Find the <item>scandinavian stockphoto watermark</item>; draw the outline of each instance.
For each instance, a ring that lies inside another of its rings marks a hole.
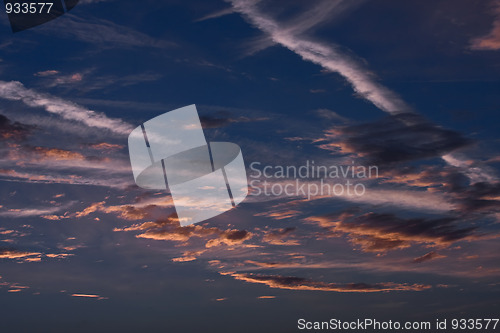
[[[250,165],[250,195],[255,196],[273,196],[280,197],[284,196],[293,197],[307,197],[308,200],[318,197],[326,197],[363,196],[366,191],[366,181],[372,179],[379,178],[379,171],[377,166],[372,165],[368,166],[356,165],[352,161],[350,165],[319,165],[312,161],[307,160],[303,165],[266,165],[259,162],[252,162]]]
[[[184,226],[200,222],[221,214],[231,209],[244,200],[248,192],[247,176],[242,153],[238,145],[228,142],[207,142],[201,124],[195,105],[191,105],[165,113],[150,120],[132,131],[128,139],[129,154],[135,181],[139,187],[147,189],[164,190],[169,189],[173,200],[180,224]]]

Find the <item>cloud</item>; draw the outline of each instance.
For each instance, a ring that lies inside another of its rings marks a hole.
[[[286,187],[288,192],[296,195],[297,199],[290,202],[290,205],[302,204],[314,200],[337,199],[360,204],[378,205],[382,205],[419,211],[424,210],[435,212],[447,212],[457,208],[455,203],[451,202],[449,197],[443,193],[417,190],[411,189],[373,189],[366,185],[364,195],[355,195],[351,192],[350,194],[345,191],[339,195],[333,195],[326,190],[321,195],[321,191],[313,192],[316,186],[319,188],[317,180],[303,180],[299,183],[289,180],[276,180],[278,181],[268,182],[269,187],[279,184],[282,189]],[[263,216],[275,218],[275,219],[286,218],[300,215],[301,211],[293,210],[293,214],[282,208],[264,213],[257,213]],[[251,196],[254,201],[268,201],[271,197],[266,195],[262,190],[260,196]],[[309,199],[307,193],[303,194],[298,190],[301,186],[307,187],[310,183],[312,185]],[[284,193],[280,196],[276,196],[274,199],[291,198]],[[332,187],[337,183],[332,180],[324,182]],[[263,182],[259,185],[263,188]]]
[[[295,290],[320,291],[341,292],[358,292],[362,293],[375,292],[402,291],[421,291],[432,288],[430,285],[418,284],[401,284],[389,282],[385,282],[372,284],[362,283],[345,283],[347,284],[329,283],[309,280],[304,278],[275,275],[261,275],[234,273],[221,273],[224,275],[229,275],[238,280],[250,283],[264,284],[272,288],[280,289]]]
[[[105,142],[101,142],[101,143],[90,144],[89,147],[96,150],[105,151],[113,151],[122,149],[125,147],[122,145],[109,143]]]
[[[412,109],[398,96],[393,92],[377,82],[374,76],[363,67],[360,62],[354,60],[341,51],[339,47],[333,44],[328,44],[315,41],[304,34],[305,31],[315,26],[324,20],[330,19],[335,12],[339,13],[349,5],[347,1],[329,1],[321,2],[311,10],[304,13],[290,24],[286,24],[275,19],[259,8],[260,1],[252,0],[231,0],[232,8],[241,14],[251,23],[269,36],[275,42],[287,48],[300,56],[305,60],[316,64],[329,71],[338,73],[346,79],[352,86],[356,93],[371,102],[380,109],[390,113],[408,112]]]
[[[1,289],[4,285],[5,286],[8,288],[8,292],[11,293],[15,293],[20,292],[26,289],[27,289],[31,288],[29,286],[21,285],[18,283],[11,283],[4,280],[2,281],[4,282],[0,282],[0,287]],[[2,279],[1,275],[0,278],[1,279]]]
[[[162,49],[175,47],[177,44],[170,42],[154,38],[145,34],[107,20],[99,19],[91,19],[87,20],[81,17],[70,14],[67,14],[40,27],[37,31],[53,36],[54,35],[94,44],[98,44],[100,48],[108,48],[115,47],[130,48],[145,47]]]
[[[121,219],[131,221],[143,220],[147,218],[152,218],[156,210],[159,210],[164,217],[164,209],[169,209],[173,207],[173,202],[171,196],[168,196],[160,191],[159,196],[155,196],[144,199],[140,197],[136,198],[134,203],[119,205],[106,205],[106,201],[96,202],[91,204],[83,210],[74,214],[75,217],[79,218],[84,217],[96,212],[100,212],[108,214],[116,214]],[[123,231],[129,231],[137,227],[137,230],[148,229],[149,227],[162,226],[168,224],[174,224],[179,223],[175,214],[172,214],[165,219],[158,220],[156,224],[152,221],[150,225],[144,223],[144,227],[139,228],[137,224],[127,229],[129,230],[120,230]]]
[[[104,114],[93,111],[68,101],[47,94],[39,93],[34,90],[26,88],[22,83],[15,81],[8,82],[4,81],[0,81],[0,97],[9,100],[20,101],[29,106],[35,108],[44,108],[48,113],[56,114],[65,119],[81,122],[87,126],[107,130],[114,134],[127,135],[132,131],[133,127],[119,119],[113,119],[109,118]]]
[[[28,172],[20,172],[13,169],[0,169],[0,175],[11,181],[16,181],[34,183],[61,184],[82,185],[104,186],[106,187],[123,189],[132,185],[129,177],[119,177],[110,173],[105,174],[99,173],[86,177],[74,174],[65,175],[61,175],[56,172],[54,173],[50,171],[41,172],[37,170],[31,170]],[[73,167],[82,167],[80,166],[75,166]]]
[[[31,134],[35,127],[31,125],[27,125],[17,122],[13,122],[5,116],[0,114],[0,139],[7,140],[13,140],[17,141],[26,140],[27,136]]]
[[[114,231],[119,232],[139,232],[135,237],[140,238],[165,241],[172,241],[182,243],[185,245],[194,238],[201,239],[205,242],[206,249],[223,246],[233,247],[240,246],[254,246],[243,243],[251,238],[255,235],[250,231],[232,229],[222,230],[216,227],[207,227],[200,224],[181,227],[176,213],[172,213],[168,217],[142,223],[138,223],[128,227],[120,228],[115,228]],[[200,254],[205,253],[205,248],[191,252],[186,252],[182,257],[174,259],[174,261],[187,261],[186,258],[195,258]]]
[[[382,253],[391,250],[407,248],[414,244],[419,244],[430,246],[446,247],[458,241],[476,239],[480,236],[475,233],[477,226],[459,227],[456,218],[438,218],[434,219],[416,218],[401,218],[391,214],[369,213],[357,216],[349,212],[345,212],[339,215],[335,214],[328,216],[307,218],[308,221],[317,223],[332,233],[327,237],[340,237],[345,236],[355,245],[361,247],[362,251]]]
[[[95,299],[100,300],[104,300],[109,298],[107,297],[103,297],[99,295],[95,294],[83,294],[77,293],[75,294],[71,294],[72,297],[87,298]]]
[[[230,246],[239,245],[253,237],[253,233],[249,232],[245,230],[225,230],[219,234],[217,238],[209,240],[206,244],[206,247],[209,248],[224,245]]]
[[[135,236],[138,238],[180,242],[184,243],[195,237],[201,238],[207,236],[216,235],[222,232],[217,228],[206,228],[200,225],[194,225],[183,227],[181,227],[176,213],[172,213],[167,217],[153,221],[136,224],[129,227],[113,229],[116,231],[140,231],[141,233]]]
[[[288,228],[276,229],[278,230],[267,231],[263,238],[263,242],[265,242],[271,245],[278,245],[293,246],[300,245],[299,241],[295,239],[285,239],[290,237],[290,235],[297,229],[294,227],[286,227]]]
[[[40,257],[41,253],[37,252],[21,251],[13,249],[10,249],[0,248],[0,259],[25,259],[29,257]]]
[[[106,201],[99,202],[93,203],[81,211],[71,215],[77,218],[80,218],[88,216],[93,213],[100,212],[110,214],[116,214],[120,219],[132,221],[140,220],[151,217],[152,212],[157,206],[153,204],[144,206],[142,205],[137,206],[131,205],[127,205],[105,206]],[[133,227],[129,227],[128,230],[121,230],[126,231],[132,230]]]
[[[230,14],[231,14],[235,11],[231,8],[224,8],[226,9],[219,10],[215,12],[208,14],[194,21],[196,22],[200,22],[211,19],[217,18]]]
[[[376,122],[335,128],[328,130],[325,135],[325,140],[330,142],[320,144],[321,148],[341,153],[350,153],[364,158],[369,164],[382,165],[419,160],[429,158],[439,157],[452,151],[467,145],[470,141],[457,132],[439,127],[428,122],[417,114],[402,114],[392,115]]]
[[[446,195],[453,204],[455,210],[464,216],[475,213],[491,215],[500,212],[500,183],[490,178],[488,174],[478,169],[476,162],[468,161],[463,166],[463,161],[455,166],[455,161],[450,159],[450,166],[433,166],[425,165],[417,167],[412,166],[387,170],[382,174],[382,181],[386,183],[392,183],[427,189],[427,194],[441,192]]]
[[[26,145],[21,147],[23,152],[29,152],[34,155],[34,159],[41,160],[52,160],[56,161],[71,160],[82,161],[86,159],[81,153],[62,149],[57,148],[53,148],[34,146],[30,146]],[[23,159],[23,163],[28,161],[24,160]],[[21,154],[25,156],[25,154]]]
[[[467,182],[467,179],[453,167],[447,166],[438,166],[424,165],[422,166],[409,166],[394,168],[387,170],[381,174],[382,182],[387,183],[392,183],[405,185],[411,187],[425,188],[431,191],[444,190],[451,190],[456,187],[460,183]]]
[[[91,92],[96,90],[103,91],[107,88],[109,90],[120,87],[126,87],[146,82],[157,81],[163,77],[161,73],[147,72],[143,73],[117,76],[118,75],[92,75],[93,69],[89,69],[84,71],[66,75],[53,76],[47,77],[41,82],[44,87],[58,87],[68,91],[72,90],[81,94]]]
[[[500,182],[491,183],[483,182],[479,182],[468,185],[463,185],[456,189],[454,194],[459,202],[461,211],[468,213],[481,213],[492,214],[500,212]]]
[[[257,0],[225,0],[231,3],[234,11],[239,13],[249,22],[267,35],[269,39],[299,55],[303,60],[311,62],[320,66],[326,71],[338,73],[348,81],[357,95],[370,102],[381,110],[393,115],[401,113],[413,113],[412,108],[393,91],[378,82],[376,78],[370,71],[366,69],[361,60],[356,60],[352,53],[342,51],[340,46],[330,43],[319,42],[318,40],[307,35],[308,30],[327,20],[331,20],[334,15],[338,15],[360,2],[349,1],[328,1],[320,2],[310,10],[304,11],[295,19],[285,22],[272,16],[273,8],[264,7],[268,2]],[[454,142],[437,142],[441,149],[454,149],[454,145],[447,147]],[[421,149],[418,153],[425,154]],[[269,43],[264,38],[262,42]]]
[[[128,173],[130,169],[129,164],[122,160],[99,156],[91,155],[86,156],[81,152],[75,150],[71,150],[58,148],[16,144],[11,142],[5,150],[5,158],[0,160],[5,166],[9,165],[14,165],[17,167],[24,167],[25,170],[34,169],[34,171],[39,171],[42,169],[47,169],[50,171],[55,171],[55,169],[66,169],[73,168],[73,172],[75,169],[98,170],[105,170],[116,174],[123,173]]]
[[[490,215],[500,212],[500,183],[483,171],[478,169],[477,163],[470,161],[457,163],[452,157],[445,156],[449,161],[450,166],[431,166],[425,165],[417,167],[413,166],[388,170],[382,175],[383,182],[401,184],[414,187],[418,187],[427,189],[427,193],[432,192],[442,192],[452,201],[456,211],[460,212],[464,216],[474,213],[478,213]]]
[[[75,202],[72,201],[60,206],[48,207],[26,207],[26,206],[21,209],[3,209],[3,211],[0,211],[0,216],[10,217],[15,218],[22,218],[35,216],[50,215],[60,211],[68,208],[72,206]]]
[[[500,50],[500,1],[492,1],[492,13],[495,17],[491,31],[487,34],[483,36],[477,37],[471,40],[470,48],[474,50]]]
[[[437,252],[433,251],[430,252],[420,257],[413,259],[413,263],[421,263],[427,261],[443,258],[447,257],[446,256],[438,254]]]
[[[34,74],[34,76],[43,77],[51,76],[59,74],[60,72],[56,70],[47,70],[45,71],[40,71]]]
[[[331,110],[323,108],[321,109],[316,110],[317,115],[324,119],[326,119],[332,121],[340,122],[344,123],[348,122],[348,119]]]
[[[255,214],[255,216],[262,216],[271,218],[277,220],[287,219],[298,216],[299,215],[303,213],[297,210],[284,209],[279,209],[277,210],[272,210]]]
[[[173,258],[172,261],[175,262],[187,262],[197,260],[199,256],[206,252],[206,250],[200,250],[198,251],[185,251],[181,257]]]
[[[77,212],[74,214],[76,218],[79,218],[87,216],[90,214],[103,209],[103,205],[105,204],[104,200],[103,202],[99,202],[93,203],[89,206],[84,209],[83,211]]]

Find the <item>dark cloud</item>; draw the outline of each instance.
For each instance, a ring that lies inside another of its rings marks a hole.
[[[491,214],[500,212],[500,183],[494,180],[487,182],[483,181],[473,183],[469,177],[464,172],[458,168],[453,166],[433,166],[426,165],[422,166],[407,166],[383,171],[382,175],[384,183],[392,183],[424,188],[430,191],[439,191],[447,194],[457,207],[457,211],[463,215],[467,215],[475,213],[487,214]],[[475,170],[475,164],[471,164],[470,168],[466,171]]]
[[[324,144],[322,148],[355,154],[366,159],[369,164],[383,165],[429,158],[440,156],[467,145],[470,141],[457,132],[439,127],[429,122],[422,117],[414,114],[403,113],[390,116],[375,122],[358,125],[335,128],[327,132],[326,138],[333,142]]]
[[[22,124],[18,122],[13,122],[5,116],[0,114],[0,139],[9,140],[16,140],[18,141],[26,139],[28,135],[32,133],[34,126]]]
[[[413,261],[413,263],[421,263],[423,262],[441,258],[443,258],[446,256],[441,255],[434,251],[432,251],[420,257],[415,258]]]
[[[253,237],[252,233],[245,230],[225,230],[220,233],[217,238],[209,240],[206,244],[207,249],[208,248],[223,245],[233,246],[242,244],[245,241]]]
[[[415,243],[436,246],[448,246],[457,241],[478,237],[475,233],[477,227],[462,227],[458,226],[456,218],[439,218],[435,219],[415,218],[411,218],[407,219],[398,217],[392,214],[369,213],[358,216],[351,214],[331,215],[329,216],[309,218],[310,221],[314,221],[326,227],[331,232],[330,237],[338,237],[347,236],[352,243],[361,247],[364,252],[384,252],[389,250],[405,248],[410,246]]]
[[[457,188],[455,195],[459,199],[461,211],[465,213],[496,213],[500,212],[500,183],[493,183],[479,182],[465,187]]]
[[[376,292],[399,291],[420,291],[431,288],[429,285],[417,284],[410,285],[387,282],[371,284],[363,283],[349,283],[343,284],[314,281],[303,278],[297,277],[273,275],[261,275],[232,273],[221,273],[223,274],[230,275],[236,279],[247,282],[252,283],[264,284],[272,288],[292,290],[326,291],[343,292]]]

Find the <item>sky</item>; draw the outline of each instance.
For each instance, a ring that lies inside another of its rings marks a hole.
[[[416,1],[376,0],[281,1],[231,0],[225,1],[81,0],[70,12],[44,24],[13,34],[5,10],[0,13],[0,324],[5,332],[296,332],[298,318],[313,321],[364,319],[433,322],[437,319],[498,317],[500,293],[500,151],[500,2],[463,0]],[[169,191],[146,190],[135,185],[127,145],[129,132],[148,120],[169,111],[196,103],[207,141],[239,144],[251,185],[246,199],[230,211],[191,226],[181,227]],[[281,177],[275,173],[280,167],[298,168],[313,163],[321,167],[377,167],[376,177]],[[296,187],[318,185],[322,180],[330,185],[351,181],[363,187],[363,195],[303,195]],[[263,181],[277,189],[287,186],[294,193],[264,193]]]

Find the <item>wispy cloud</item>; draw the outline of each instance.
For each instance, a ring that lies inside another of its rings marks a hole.
[[[159,48],[160,49],[175,47],[177,44],[170,42],[154,38],[125,26],[119,25],[110,21],[101,19],[85,19],[81,17],[70,14],[65,15],[42,26],[37,30],[47,34],[60,36],[98,45],[103,48],[120,47],[124,48],[141,47]]]
[[[4,208],[0,209],[0,216],[4,216],[14,218],[21,218],[35,216],[49,215],[67,209],[72,206],[76,202],[69,202],[63,205],[52,207],[24,207],[21,209],[13,209],[15,208],[10,209]]]
[[[73,255],[69,253],[45,253],[29,251],[22,251],[14,249],[4,248],[0,248],[0,259],[6,259],[15,260],[18,262],[29,263],[34,262],[38,262],[42,261],[42,258],[49,259],[63,259]]]
[[[303,278],[297,277],[273,275],[262,275],[235,273],[221,273],[224,275],[229,275],[238,280],[250,283],[264,284],[272,288],[294,290],[319,291],[342,292],[357,292],[361,293],[374,292],[403,291],[422,291],[431,288],[431,285],[419,284],[401,284],[390,282],[385,282],[372,284],[362,283],[349,283],[343,284],[314,281]]]
[[[17,259],[31,257],[38,257],[42,254],[38,252],[21,251],[12,249],[0,249],[0,259]]]
[[[226,116],[200,116],[200,120],[203,128],[217,128],[227,126],[233,123],[242,123],[260,121],[265,121],[270,119],[268,117],[264,117],[254,118],[243,116],[236,117]]]
[[[357,95],[367,100],[381,110],[394,115],[401,113],[413,113],[414,111],[398,94],[378,82],[376,77],[353,54],[344,52],[339,45],[319,41],[315,38],[308,35],[307,30],[332,17],[328,13],[339,13],[348,8],[351,2],[345,1],[329,1],[321,2],[311,9],[289,23],[272,16],[273,12],[269,10],[263,10],[265,2],[258,0],[226,0],[231,3],[234,10],[239,13],[248,21],[263,32],[274,42],[285,47],[300,56],[305,60],[321,66],[324,70],[337,73],[346,79],[351,85]],[[411,121],[403,123],[407,125],[412,125]],[[407,121],[413,119],[401,119]]]
[[[471,41],[471,49],[476,50],[500,50],[500,1],[492,1],[492,13],[495,17],[491,31],[486,35],[474,38]]]
[[[18,123],[20,122],[13,122],[5,116],[0,114],[0,139],[7,140],[13,140],[17,141],[21,140],[25,140],[30,133],[31,133],[34,128],[34,126]]]
[[[421,244],[438,247],[447,247],[456,242],[466,240],[478,239],[477,228],[473,226],[461,227],[455,218],[439,218],[435,219],[413,218],[407,219],[398,217],[392,214],[369,213],[357,215],[347,212],[331,216],[309,217],[307,221],[316,222],[331,232],[328,237],[341,237],[345,235],[354,245],[359,247],[366,252],[385,252],[390,250],[407,248],[415,244]]]
[[[119,119],[112,119],[101,113],[87,109],[74,103],[46,94],[40,93],[34,90],[26,88],[21,82],[14,81],[8,82],[4,81],[0,81],[0,98],[16,101],[20,101],[29,106],[35,108],[44,108],[47,112],[58,115],[65,119],[77,121],[82,123],[88,126],[108,130],[113,133],[124,135],[128,135],[132,131],[132,126]]]
[[[288,26],[259,9],[260,1],[252,0],[230,0],[235,11],[241,13],[246,19],[265,33],[274,41],[301,56],[304,60],[312,62],[331,72],[335,72],[343,76],[352,86],[356,93],[371,102],[380,109],[390,113],[408,112],[412,109],[395,93],[377,82],[375,77],[359,62],[344,54],[337,45],[318,42],[304,35],[305,31],[325,19],[330,17],[330,14],[348,5],[346,1],[329,1],[321,2],[314,8]]]
[[[95,294],[86,294],[74,293],[76,294],[71,294],[72,297],[87,298],[95,299],[100,300],[104,300],[109,298],[105,297]]]
[[[91,92],[97,90],[101,91],[105,89],[111,90],[121,87],[126,87],[146,82],[156,81],[162,78],[164,76],[159,73],[149,72],[137,73],[122,75],[95,75],[95,68],[88,69],[66,74],[63,74],[58,72],[51,74],[52,71],[46,71],[41,73],[51,73],[50,75],[40,75],[40,73],[36,73],[35,76],[41,77],[41,86],[50,88],[55,87],[59,87],[67,91],[78,91],[79,94]]]

